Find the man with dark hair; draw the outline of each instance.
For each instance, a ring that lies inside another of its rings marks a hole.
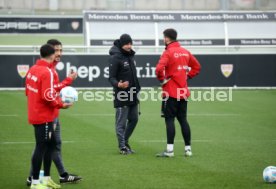
[[[54,133],[53,122],[55,114],[55,109],[64,108],[69,108],[72,104],[63,103],[58,95],[54,91],[53,84],[53,74],[51,69],[52,63],[55,57],[55,50],[51,45],[45,44],[40,49],[41,59],[37,60],[36,64],[28,71],[26,79],[26,90],[25,90],[28,101],[28,122],[34,126],[36,144],[35,149],[32,158],[33,176],[31,185],[31,189],[45,189],[49,187],[52,188],[60,188],[60,185],[54,183],[50,176],[50,170],[52,159],[53,152],[56,144],[55,137],[53,137]],[[39,174],[42,164],[42,160],[44,164],[44,176],[41,182],[39,180]]]
[[[187,121],[187,103],[190,92],[188,88],[187,80],[192,78],[199,74],[201,67],[197,60],[189,51],[184,48],[182,48],[177,40],[177,34],[176,30],[172,29],[167,29],[163,32],[164,36],[164,41],[166,48],[159,61],[156,67],[156,74],[157,78],[161,83],[163,92],[162,111],[162,115],[165,119],[167,136],[167,149],[163,152],[157,155],[157,157],[174,157],[174,148],[175,128],[174,121],[176,117],[181,127],[182,135],[184,139],[185,145],[185,156],[192,156],[191,145],[191,136],[190,127]]]
[[[134,58],[135,53],[132,49],[132,39],[129,34],[124,34],[119,37],[121,38],[114,41],[114,45],[109,52],[110,56],[109,63],[109,81],[113,87],[114,91],[114,106],[116,109],[116,132],[119,145],[119,149],[121,154],[125,155],[134,153],[129,144],[129,139],[133,132],[138,122],[138,94],[140,90],[140,85],[136,73],[136,65]]]
[[[61,134],[60,123],[58,118],[59,114],[59,109],[55,109],[54,116],[55,118],[53,124],[56,143],[56,147],[53,153],[53,157],[52,158],[57,168],[58,172],[60,176],[60,183],[75,183],[80,180],[83,179],[79,176],[72,174],[70,174],[65,170],[61,154]],[[59,41],[55,39],[51,39],[46,42],[54,48],[55,52],[55,58],[52,64],[51,69],[53,73],[54,79],[54,84],[53,89],[54,87],[55,92],[60,92],[61,89],[72,84],[73,80],[75,80],[77,76],[77,72],[72,72],[61,82],[59,81],[59,77],[57,72],[56,70],[56,66],[60,61],[62,54],[62,43]],[[30,175],[27,179],[27,185],[29,186],[31,183],[32,171],[32,166],[30,170]]]

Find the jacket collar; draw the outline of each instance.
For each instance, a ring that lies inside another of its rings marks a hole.
[[[179,42],[178,41],[174,41],[172,42],[166,46],[165,50],[166,48],[166,50],[174,47],[180,47],[181,46]]]
[[[51,68],[51,66],[54,64],[50,63],[49,63],[41,59],[39,59],[36,61],[36,65],[41,66],[43,66]]]

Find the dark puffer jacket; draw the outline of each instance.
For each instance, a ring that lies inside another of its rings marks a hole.
[[[110,49],[109,54],[110,54],[109,65],[109,81],[113,87],[114,91],[114,106],[115,108],[119,107],[128,106],[134,105],[139,103],[138,98],[138,94],[141,88],[137,77],[136,70],[136,65],[134,58],[135,52],[132,50],[128,52],[122,49],[119,40],[115,40],[114,42],[114,46]],[[120,81],[124,81],[122,82],[128,81],[129,83],[129,87],[125,89],[118,88],[118,82]]]

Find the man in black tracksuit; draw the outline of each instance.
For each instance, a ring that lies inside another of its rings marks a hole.
[[[140,85],[136,73],[136,67],[134,57],[135,53],[132,49],[132,41],[131,37],[127,34],[123,34],[120,38],[114,41],[114,45],[109,52],[110,56],[109,63],[109,80],[114,90],[114,106],[116,109],[116,132],[118,140],[119,145],[120,153],[124,155],[134,153],[129,144],[129,139],[135,128],[137,124],[138,120],[138,106],[139,102],[138,98],[138,94],[140,90]]]

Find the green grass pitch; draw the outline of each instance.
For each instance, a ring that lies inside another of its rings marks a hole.
[[[44,34],[46,35],[40,34],[11,34],[13,35],[7,34],[0,34],[0,45],[37,45],[39,46],[44,44],[50,39],[56,39],[60,40],[63,44],[64,45],[84,45],[84,37],[81,35],[70,35],[52,34]]]
[[[80,174],[84,179],[81,183],[74,185],[64,185],[63,188],[98,189],[218,189],[226,188],[231,189],[245,188],[252,189],[275,188],[276,185],[267,184],[262,181],[262,172],[265,167],[271,165],[276,165],[276,90],[234,90],[232,102],[189,102],[188,111],[190,115],[188,119],[192,130],[192,137],[193,157],[187,159],[183,155],[183,144],[178,123],[175,147],[175,157],[167,159],[157,159],[155,154],[165,149],[165,131],[164,120],[160,118],[160,102],[149,101],[143,102],[141,108],[142,112],[139,123],[130,141],[137,154],[124,156],[118,154],[114,125],[114,110],[111,102],[86,102],[81,99],[70,109],[61,111],[60,120],[62,125],[63,157],[66,168],[69,172]],[[0,178],[1,188],[10,189],[27,188],[24,181],[28,175],[30,159],[34,145],[33,128],[27,124],[26,105],[26,98],[23,91],[0,91]],[[54,180],[58,181],[56,168],[52,164],[52,176]]]

